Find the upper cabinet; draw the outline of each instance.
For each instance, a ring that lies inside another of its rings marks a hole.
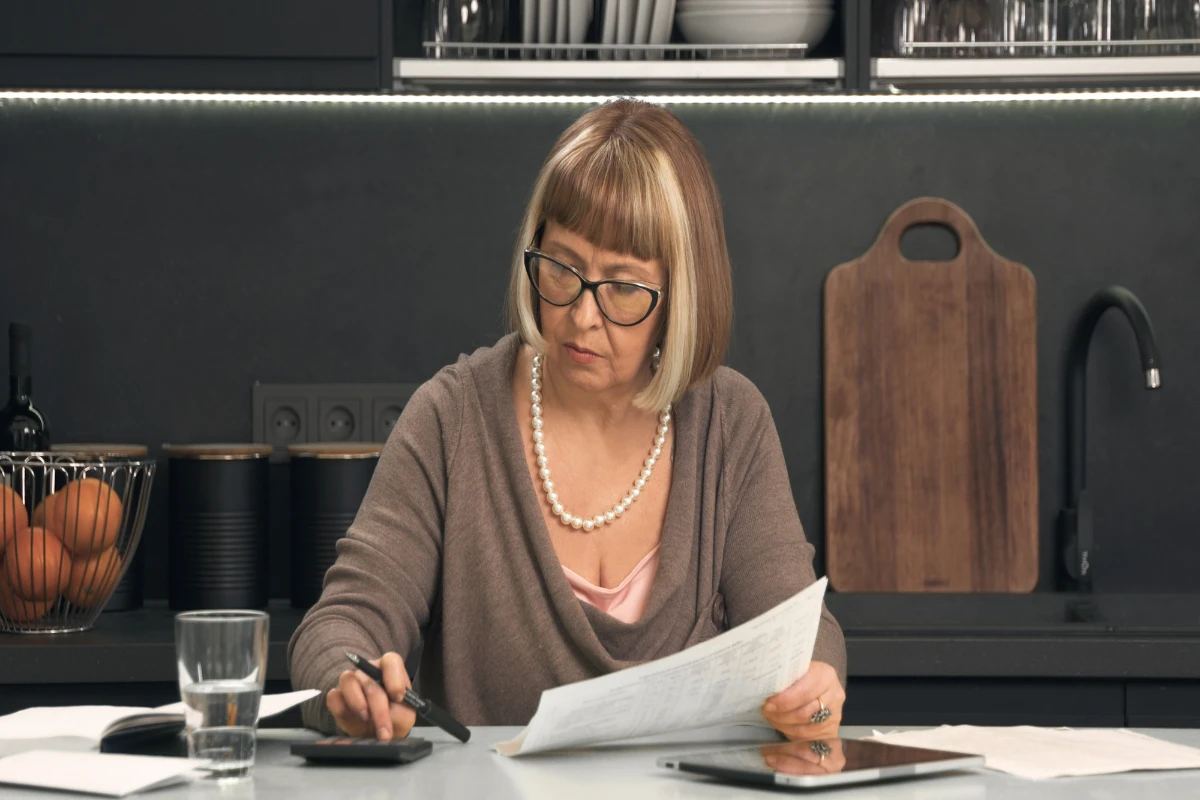
[[[1200,0],[287,0],[179,0],[167,3],[156,0],[25,0],[0,4],[0,88],[337,92],[674,93],[900,93],[921,91],[1200,86]]]
[[[0,4],[0,87],[11,89],[153,89],[295,91],[377,91],[391,72],[392,50],[391,0],[289,0],[283,3],[260,0],[88,0],[23,0]]]

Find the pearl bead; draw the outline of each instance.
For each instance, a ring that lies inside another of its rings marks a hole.
[[[655,445],[659,447],[663,446],[666,440],[664,436],[660,435],[655,439]]]
[[[540,430],[535,430],[533,434],[533,439],[534,437],[535,442],[542,442],[544,438],[544,433]]]
[[[656,446],[651,452],[653,457],[656,459],[661,456],[661,448]]]
[[[590,518],[582,521],[582,528],[586,531],[591,531],[595,528],[593,520]],[[573,527],[579,527],[574,525],[573,521]]]
[[[552,481],[548,478],[543,481],[543,486],[544,490],[548,493],[554,490],[554,485]]]
[[[668,431],[668,425],[661,425],[658,430],[659,435],[665,437]]]
[[[565,524],[570,524],[573,516],[568,513],[570,512],[563,511],[560,515],[561,521]]]
[[[561,517],[564,513],[564,509],[562,505],[558,502],[554,502],[552,506],[552,510],[555,515]]]
[[[577,529],[581,528],[583,524],[582,519],[576,516],[573,516],[570,522],[572,528]]]
[[[535,379],[531,380],[531,387],[533,391],[539,391],[542,387],[541,381],[535,378]]]
[[[652,470],[649,468],[644,468],[641,473],[641,477],[645,479],[649,479],[652,474]]]
[[[548,460],[544,454],[540,454],[537,458],[537,463],[539,467],[546,467],[548,463]]]
[[[533,428],[536,430],[541,430],[543,426],[543,422],[541,418],[535,416],[532,421]]]
[[[544,480],[548,480],[550,477],[550,470],[546,467],[543,466],[539,471],[539,476]]]
[[[537,442],[534,447],[535,453],[540,456],[544,456],[545,452],[545,447],[543,443]]]
[[[626,508],[623,502],[615,506],[613,510],[614,517],[618,517],[622,516]]]
[[[609,510],[604,515],[606,522],[612,522],[617,516],[615,510]]]
[[[640,489],[636,486],[630,490],[629,495],[631,498],[636,499],[640,494]]]
[[[669,413],[664,413],[661,418],[661,423],[665,426],[670,422],[671,416]]]
[[[541,402],[542,398],[541,397],[540,392],[536,391],[531,392],[531,402],[537,404]]]
[[[603,514],[595,516],[592,520],[594,527],[598,528],[604,525],[606,521],[606,517]]]
[[[644,463],[647,468],[653,468],[657,460],[652,456],[646,459]]]
[[[532,413],[534,417],[540,418],[542,415],[542,408],[540,404],[535,402],[532,406]]]
[[[558,496],[556,492],[552,491],[547,494],[547,498],[551,505],[558,504]]]
[[[635,487],[640,490],[645,487],[646,483],[645,478],[639,477],[635,482]]]
[[[535,365],[531,371],[533,379],[540,379],[540,371],[539,367]]]

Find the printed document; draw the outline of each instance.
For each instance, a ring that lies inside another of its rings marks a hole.
[[[754,721],[765,724],[758,709],[768,697],[788,687],[808,670],[817,635],[827,578],[823,578],[765,613],[714,638],[667,657],[596,678],[544,691],[532,721],[514,740],[495,745],[497,752],[510,756],[591,745],[725,723]]]

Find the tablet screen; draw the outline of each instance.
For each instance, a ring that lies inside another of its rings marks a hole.
[[[859,782],[884,778],[927,773],[982,765],[985,759],[974,755],[895,745],[865,740],[836,738],[813,742],[785,742],[674,757],[660,760],[661,766],[720,777],[730,777],[762,783],[793,783],[799,785]]]

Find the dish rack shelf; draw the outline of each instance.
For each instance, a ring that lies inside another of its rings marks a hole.
[[[398,91],[443,84],[503,84],[534,89],[560,84],[632,84],[641,83],[696,88],[736,84],[740,90],[751,86],[837,90],[845,75],[842,59],[809,59],[807,44],[753,45],[633,44],[563,44],[511,43],[475,44],[424,42],[425,58],[396,58],[393,63],[393,80]]]
[[[1200,83],[1200,38],[1122,41],[1061,41],[937,42],[909,42],[899,46],[900,56],[872,59],[871,76],[876,87],[915,88],[943,87],[954,88],[1007,87],[1031,85],[1096,87],[1130,85],[1155,86],[1195,85]]]

